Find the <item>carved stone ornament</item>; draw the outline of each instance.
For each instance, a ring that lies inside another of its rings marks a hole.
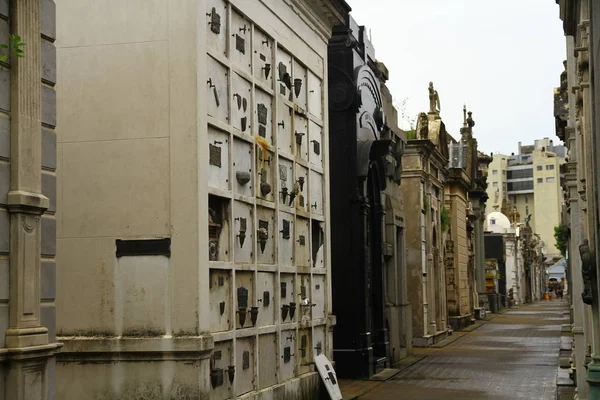
[[[24,231],[29,234],[33,233],[36,229],[39,223],[39,217],[34,215],[22,215],[21,218],[21,224],[23,228]]]
[[[592,282],[595,277],[596,273],[595,255],[593,253],[590,249],[588,240],[586,238],[579,247],[580,256],[582,262],[581,271],[584,284],[584,289],[582,293],[582,301],[586,304],[591,305],[593,301],[594,297],[593,287]]]

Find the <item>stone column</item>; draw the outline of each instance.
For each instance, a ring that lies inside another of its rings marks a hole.
[[[483,214],[483,208],[480,199],[474,199],[473,204],[473,211],[477,218],[474,222],[475,242],[476,287],[479,302],[481,302],[483,296],[487,300],[487,295],[485,289],[485,259],[484,236],[483,220],[485,217]]]
[[[49,206],[49,199],[41,194],[41,67],[40,0],[12,0],[10,4],[11,18],[11,31],[20,35],[26,46],[24,58],[11,57],[11,179],[7,202],[10,215],[10,262],[9,327],[6,331],[8,370],[5,395],[7,399],[35,400],[48,398],[49,377],[47,371],[49,358],[58,346],[48,341],[48,328],[40,325],[40,265],[41,243],[41,216]]]

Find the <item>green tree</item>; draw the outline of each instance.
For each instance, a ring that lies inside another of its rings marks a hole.
[[[558,249],[563,257],[566,256],[567,243],[566,228],[562,223],[554,227],[554,231],[555,245],[557,249]]]
[[[9,55],[11,51],[17,56],[15,57],[21,58],[24,56],[24,52],[22,48],[26,44],[22,42],[20,35],[11,34],[9,38],[9,44],[0,43],[0,62],[7,62],[9,58]]]

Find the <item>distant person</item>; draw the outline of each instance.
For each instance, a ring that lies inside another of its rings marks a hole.
[[[555,292],[556,292],[556,295],[559,300],[562,300],[563,296],[563,289],[561,288],[557,288]]]

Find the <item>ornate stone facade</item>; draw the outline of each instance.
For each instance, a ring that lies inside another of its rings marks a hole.
[[[448,135],[444,124],[432,101],[432,111],[427,114],[420,114],[417,130],[418,138],[408,141],[403,159],[402,183],[401,187],[405,202],[408,291],[412,312],[413,343],[419,346],[428,345],[445,338],[448,331],[446,289],[446,277],[441,220],[441,213],[444,202],[444,188],[448,175]]]

